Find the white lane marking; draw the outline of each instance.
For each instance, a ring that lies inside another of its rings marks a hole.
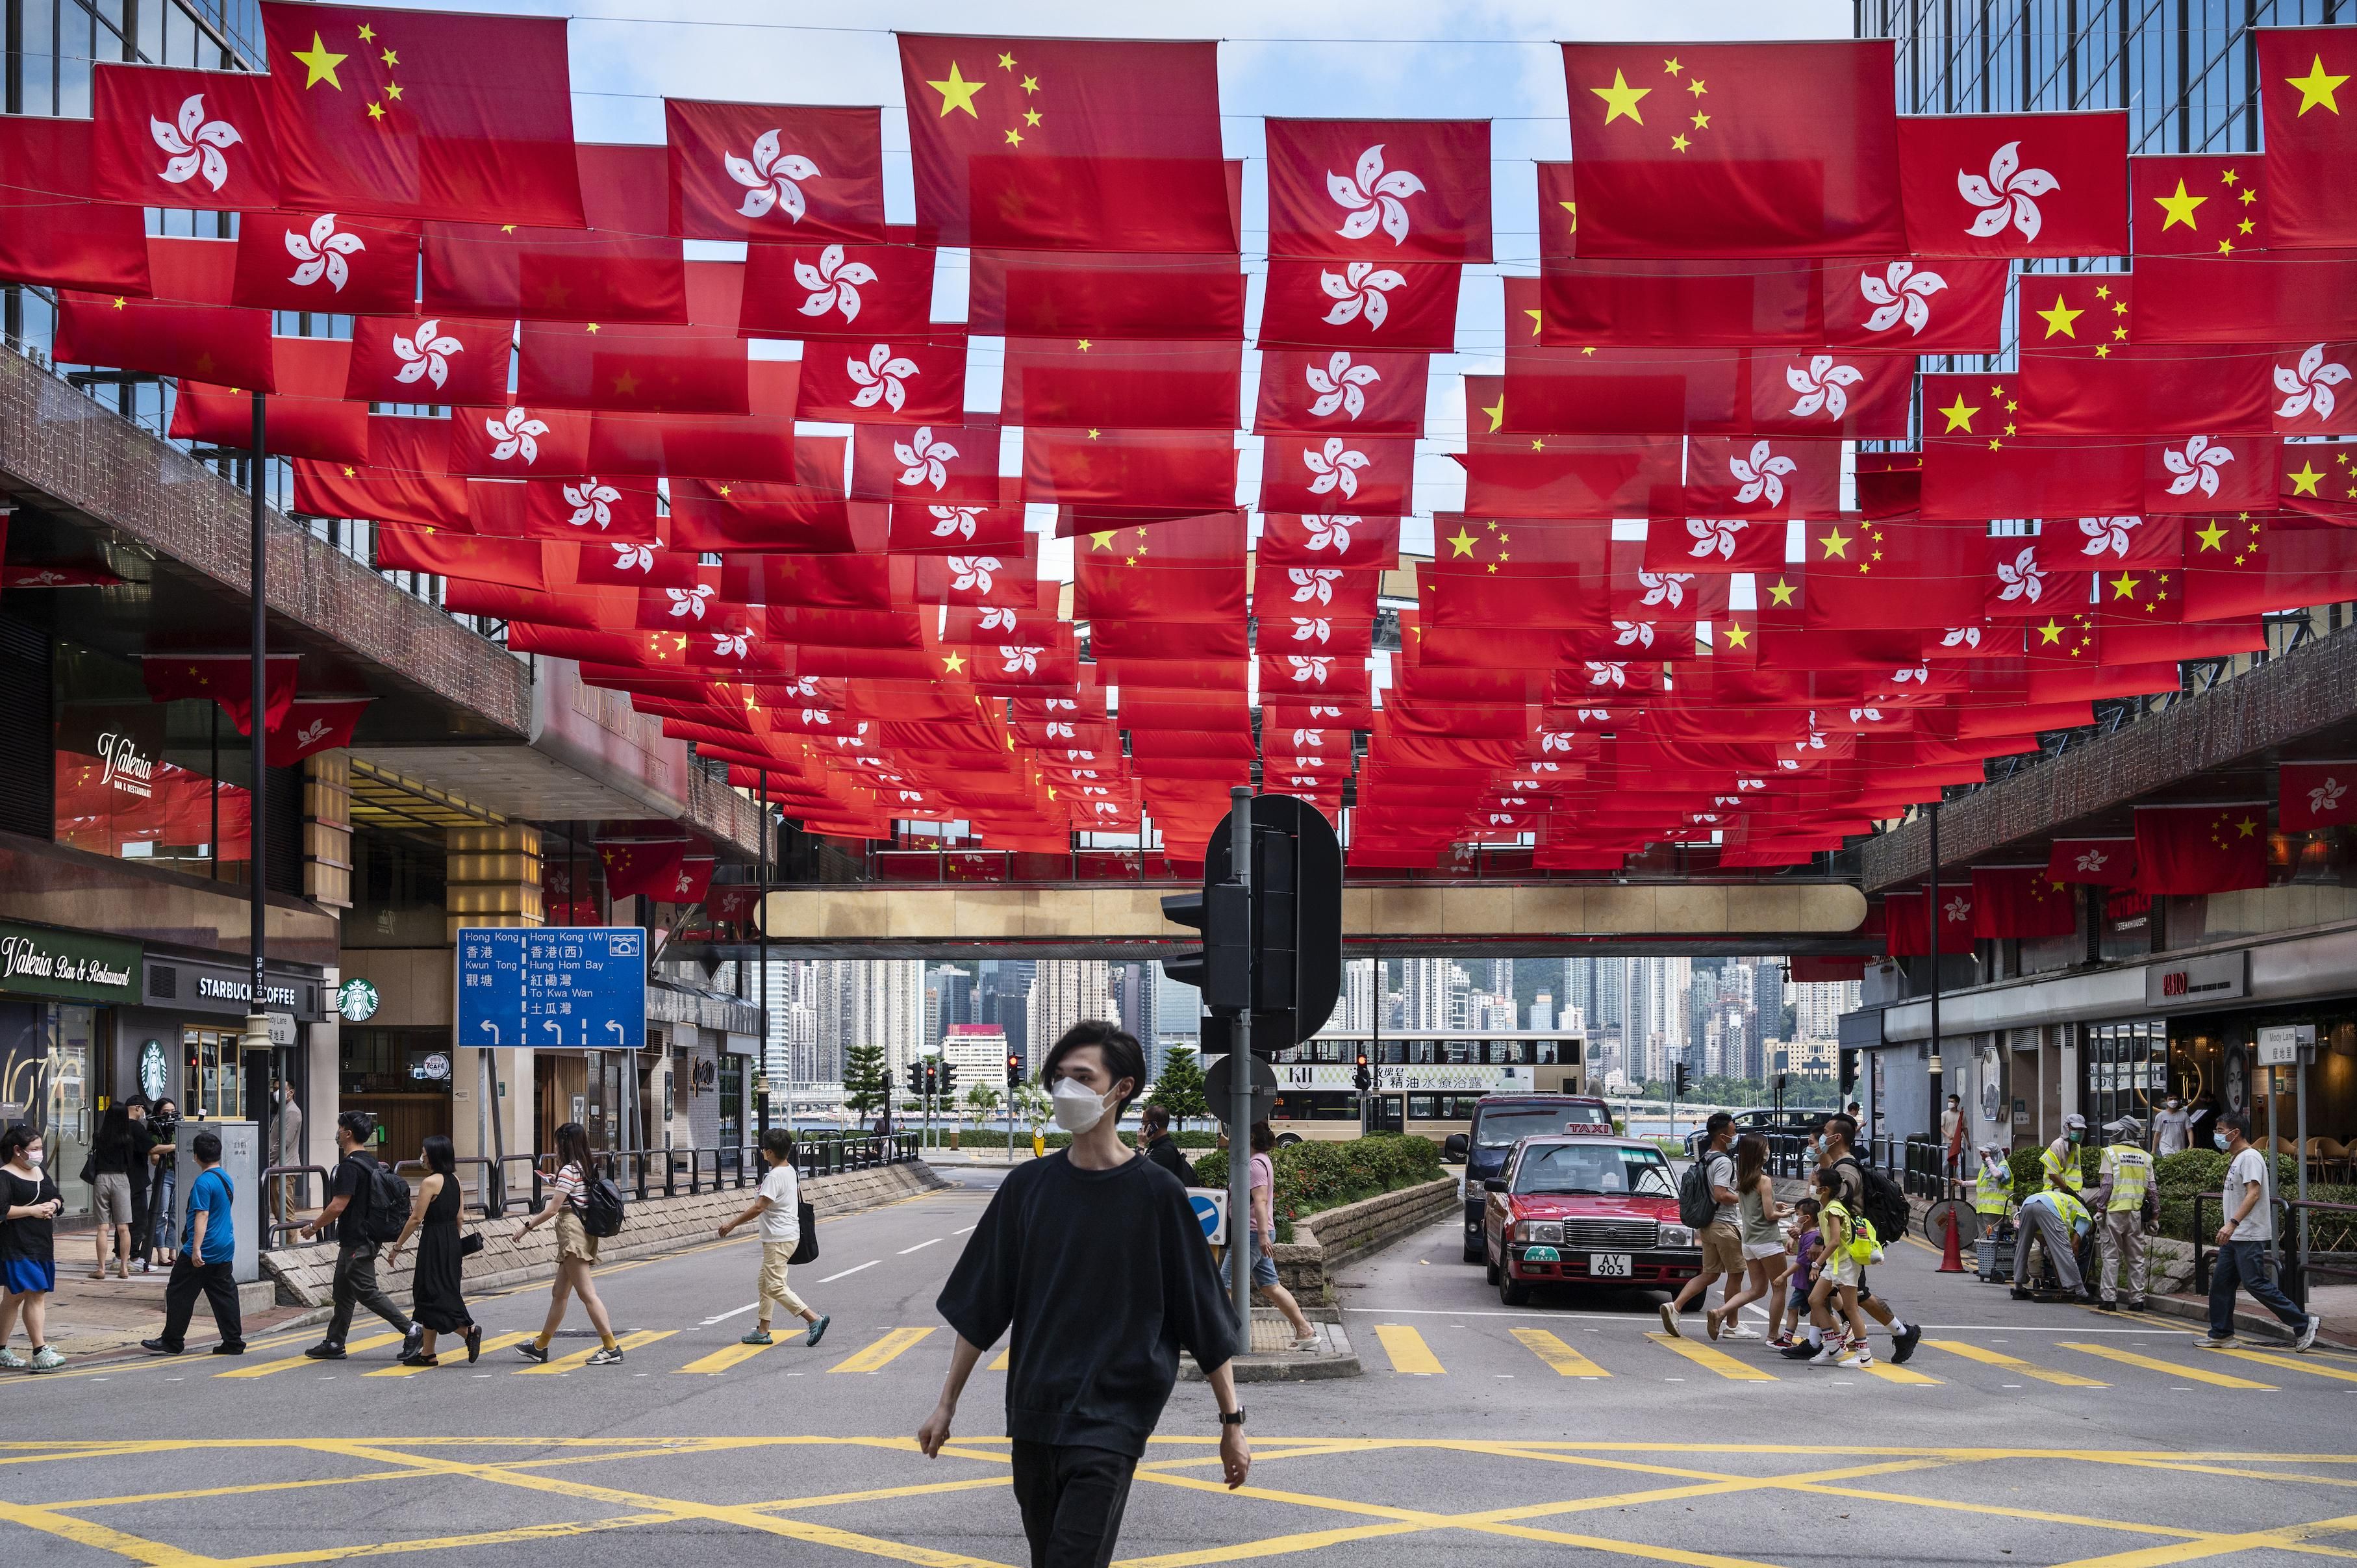
[[[906,1256],[916,1251],[938,1243],[943,1238],[934,1238],[915,1245],[910,1248],[901,1250],[897,1255]]]
[[[701,1321],[698,1326],[709,1326],[755,1310],[759,1304],[756,1302]]]
[[[978,1227],[978,1221],[976,1226],[970,1226],[952,1232],[952,1235],[964,1235],[970,1233]]]
[[[834,1282],[877,1265],[881,1259],[870,1261],[832,1275],[822,1278],[819,1283],[823,1284]]]
[[[1351,1305],[1338,1309],[1346,1313],[1390,1316],[1438,1316],[1455,1318],[1470,1317],[1519,1318],[1558,1321],[1585,1319],[1638,1325],[1647,1320],[1638,1315],[1627,1313],[1582,1313],[1567,1311],[1517,1312],[1474,1309],[1420,1309],[1395,1307],[1369,1307]],[[2030,1332],[2087,1334],[2150,1334],[2157,1331],[2149,1328],[2089,1328],[2083,1330],[2068,1326],[2031,1326],[2007,1324],[2008,1333]],[[1919,1326],[1930,1331],[1975,1333],[1986,1331],[1991,1325],[1943,1325],[1925,1323]],[[2199,1330],[2187,1329],[2182,1335],[2198,1337]]]

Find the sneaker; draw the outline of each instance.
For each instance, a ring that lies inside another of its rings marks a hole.
[[[52,1348],[45,1346],[37,1349],[29,1363],[29,1370],[37,1373],[54,1369],[66,1365],[66,1359]]]
[[[1867,1369],[1875,1366],[1875,1360],[1867,1348],[1860,1343],[1838,1362],[1839,1366],[1846,1369]]]
[[[774,1343],[772,1335],[767,1327],[758,1327],[741,1337],[738,1342],[743,1345],[753,1346],[767,1346]]]
[[[2321,1326],[2320,1315],[2310,1314],[2294,1342],[2293,1348],[2298,1351],[2306,1351],[2311,1348],[2316,1340]]]
[[[831,1322],[831,1316],[823,1315],[809,1324],[806,1335],[806,1347],[813,1348],[817,1346]]]
[[[588,1366],[600,1366],[619,1364],[625,1360],[624,1353],[618,1346],[603,1347],[590,1354],[585,1364]]]
[[[1903,1331],[1894,1335],[1892,1350],[1890,1359],[1894,1364],[1903,1363],[1910,1358],[1921,1341],[1922,1331],[1920,1325],[1906,1326]]]
[[[1781,1349],[1781,1354],[1788,1359],[1804,1360],[1813,1357],[1817,1352],[1819,1348],[1805,1338],[1794,1338],[1791,1344]]]
[[[0,1369],[25,1369],[29,1364],[27,1359],[10,1348],[0,1346]]]
[[[527,1360],[544,1364],[551,1359],[547,1348],[533,1340],[527,1339],[514,1347]]]
[[[2233,1348],[2239,1343],[2234,1337],[2230,1335],[2224,1337],[2206,1336],[2194,1342],[2198,1348]]]
[[[1807,1364],[1813,1366],[1832,1365],[1838,1361],[1846,1352],[1846,1343],[1841,1340],[1829,1338],[1808,1360]]]
[[[2019,1301],[2028,1301],[2035,1299],[2033,1292],[2017,1286],[2010,1290],[2010,1295],[2013,1300]]]
[[[161,1337],[143,1339],[140,1347],[152,1356],[176,1356],[183,1353],[183,1346],[171,1344]]]
[[[1321,1348],[1323,1341],[1314,1330],[1311,1334],[1297,1337],[1292,1341],[1290,1348],[1293,1351],[1305,1353],[1317,1351]]]
[[[214,1346],[209,1353],[218,1356],[242,1356],[245,1353],[246,1346],[242,1341],[231,1342],[224,1341]]]
[[[346,1359],[347,1351],[341,1343],[324,1341],[307,1349],[302,1354],[307,1358],[319,1360],[341,1360]]]
[[[1674,1304],[1666,1302],[1660,1305],[1659,1311],[1665,1330],[1672,1337],[1683,1337],[1679,1322],[1679,1311]]]
[[[1789,1351],[1796,1342],[1789,1333],[1780,1333],[1768,1342],[1767,1348],[1781,1352]]]
[[[2098,1309],[2109,1312],[2115,1312],[2118,1310],[2118,1303],[2113,1298],[2105,1297],[2098,1300],[2093,1304]]]
[[[405,1332],[396,1359],[416,1355],[422,1351],[424,1337],[423,1328],[414,1326]]]
[[[1758,1330],[1739,1322],[1722,1326],[1722,1337],[1756,1340],[1763,1337]]]

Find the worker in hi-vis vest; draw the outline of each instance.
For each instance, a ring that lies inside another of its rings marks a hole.
[[[2113,1310],[2119,1304],[2115,1291],[2124,1291],[2129,1309],[2140,1309],[2145,1305],[2147,1236],[2158,1229],[2158,1214],[2153,1157],[2142,1145],[2144,1125],[2134,1117],[2125,1116],[2103,1128],[2111,1140],[2100,1154],[2099,1184],[2088,1205],[2095,1217],[2100,1306]],[[2125,1281],[2115,1285],[2124,1262]]]
[[[2029,1256],[2033,1239],[2040,1242],[2064,1290],[2084,1302],[2089,1296],[2076,1260],[2076,1240],[2088,1232],[2093,1222],[2087,1208],[2073,1192],[2050,1187],[2024,1200],[2018,1214],[2012,1296],[2016,1299],[2031,1299]]]
[[[2064,1133],[2045,1148],[2040,1162],[2044,1187],[2050,1189],[2059,1188],[2078,1196],[2083,1189],[2083,1173],[2080,1148],[2085,1137],[2086,1122],[2083,1116],[2073,1113],[2064,1118]]]

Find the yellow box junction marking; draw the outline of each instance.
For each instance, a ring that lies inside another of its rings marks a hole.
[[[935,1330],[931,1326],[892,1328],[878,1339],[828,1369],[829,1373],[862,1373],[877,1371],[927,1337]]]
[[[2064,1387],[2103,1388],[2109,1384],[2065,1371],[2050,1369],[2012,1356],[1964,1341],[1942,1339],[1926,1339],[1924,1343],[1938,1349],[2040,1381]]]
[[[1011,1346],[1003,1349],[990,1361],[986,1369],[994,1371],[1006,1371],[1011,1369]]]
[[[437,1365],[433,1367],[412,1367],[397,1365],[367,1372],[362,1376],[382,1378],[410,1377],[435,1370],[452,1368],[463,1368],[467,1365],[463,1337],[443,1334],[436,1348]],[[531,1334],[519,1332],[484,1337],[479,1354],[488,1355],[497,1350],[506,1349],[533,1337]]]
[[[298,1354],[294,1357],[238,1367],[213,1375],[224,1379],[253,1379],[293,1369],[307,1367],[334,1367],[336,1363],[314,1359]],[[400,1343],[404,1337],[399,1334],[388,1333],[346,1342],[347,1355]]]
[[[1375,1333],[1395,1372],[1411,1375],[1443,1375],[1446,1370],[1419,1332],[1410,1326],[1378,1325]]]
[[[1517,1328],[1511,1331],[1512,1337],[1527,1348],[1553,1370],[1565,1377],[1598,1378],[1610,1376],[1609,1372],[1552,1332],[1533,1328]]]
[[[2218,1348],[2212,1353],[2276,1369],[2351,1382],[2357,1382],[2357,1371],[2311,1359],[2304,1356],[2267,1353],[2241,1348]]]
[[[1732,1380],[1770,1381],[1778,1380],[1772,1374],[1734,1358],[1707,1345],[1660,1332],[1646,1334],[1648,1339],[1662,1345],[1697,1365],[1719,1376]]]
[[[2251,1391],[2273,1391],[2276,1386],[2146,1356],[2134,1352],[2087,1342],[2060,1342],[2060,1348],[2094,1355],[2106,1359],[2218,1387]]]
[[[554,1375],[586,1368],[588,1358],[601,1347],[593,1344],[578,1351],[553,1359],[545,1363],[514,1368],[516,1375]],[[620,1337],[617,1342],[618,1348],[627,1352],[673,1337],[678,1330],[638,1331]]]

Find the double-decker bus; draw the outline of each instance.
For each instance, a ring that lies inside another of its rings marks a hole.
[[[1439,1033],[1323,1033],[1269,1058],[1279,1086],[1270,1126],[1280,1139],[1348,1140],[1366,1132],[1408,1133],[1443,1141],[1451,1133],[1469,1132],[1474,1104],[1485,1094],[1506,1092],[1589,1092],[1582,1036],[1564,1031],[1492,1031]],[[1363,1098],[1353,1084],[1360,1054],[1367,1055],[1373,1087]]]

